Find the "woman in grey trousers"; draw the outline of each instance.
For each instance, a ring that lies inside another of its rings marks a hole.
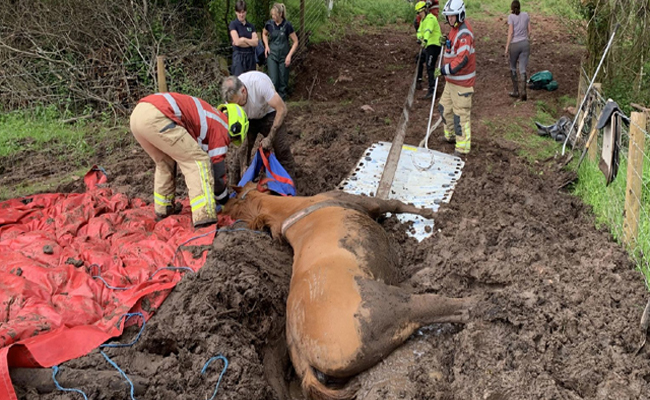
[[[520,97],[520,93],[518,85],[521,81],[521,100],[527,100],[526,86],[527,76],[526,71],[530,53],[530,46],[529,41],[531,29],[529,13],[521,12],[520,1],[514,0],[511,4],[511,13],[508,17],[508,33],[507,42],[505,50],[505,56],[509,57],[512,83],[513,85],[513,91],[508,94],[512,97]],[[517,62],[519,62],[519,70],[521,77],[520,82],[517,73]]]

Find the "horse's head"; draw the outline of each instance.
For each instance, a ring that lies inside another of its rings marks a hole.
[[[269,211],[264,209],[264,198],[270,196],[267,191],[260,191],[258,185],[253,182],[249,182],[243,187],[233,187],[236,195],[230,198],[223,208],[223,212],[234,219],[243,221],[247,223],[250,229],[261,230],[270,225]],[[276,237],[275,229],[271,225],[273,236]]]

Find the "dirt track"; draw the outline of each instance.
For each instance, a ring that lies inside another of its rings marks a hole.
[[[422,330],[381,364],[361,376],[359,399],[650,399],[648,349],[633,357],[641,338],[638,326],[646,292],[641,276],[607,232],[596,230],[588,207],[556,187],[566,178],[554,160],[532,166],[516,155],[516,145],[488,132],[483,120],[534,116],[536,99],[555,105],[559,96],[576,94],[579,61],[575,45],[564,46],[556,21],[542,20],[533,44],[530,71],[551,68],[560,84],[558,92],[529,94],[529,102],[516,104],[508,96],[508,68],[503,56],[505,21],[474,22],[478,71],[473,113],[473,149],[451,202],[443,207],[436,218],[437,235],[419,244],[405,235],[405,227],[390,219],[383,222],[400,254],[405,287],[452,296],[480,296],[483,300],[467,326],[439,325]],[[210,398],[222,367],[216,362],[204,378],[199,373],[205,362],[219,352],[231,361],[216,399],[300,399],[284,343],[284,307],[290,276],[291,248],[253,232],[219,233],[205,267],[195,276],[186,276],[148,324],[140,341],[133,348],[111,349],[108,354],[130,375],[142,377],[149,389],[137,399],[189,399]],[[309,195],[335,188],[371,142],[391,141],[410,82],[415,48],[412,32],[406,29],[347,38],[338,44],[314,46],[297,79],[294,102],[290,109],[289,130],[296,140],[293,149],[300,171],[297,180],[301,194]],[[114,188],[151,200],[152,178],[139,165],[148,158],[140,149],[119,160],[98,160],[114,177]],[[429,103],[419,100],[415,103],[406,143],[417,143],[424,136]],[[100,370],[112,370],[97,351],[61,366],[89,376]],[[129,395],[99,385],[81,388],[93,399],[125,399]],[[432,138],[431,147],[450,153],[453,148]],[[38,398],[35,389],[18,388],[22,398]],[[79,398],[59,393],[38,397],[46,399]],[[369,103],[375,111],[367,114],[359,107]],[[134,337],[137,331],[128,329],[123,341]],[[60,189],[75,190],[79,186],[71,185]]]

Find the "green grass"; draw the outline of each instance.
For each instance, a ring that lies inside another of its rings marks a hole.
[[[625,201],[627,170],[627,159],[621,158],[620,168],[616,178],[609,186],[605,186],[605,177],[598,167],[598,162],[584,161],[578,173],[578,181],[574,188],[574,194],[582,198],[585,203],[592,206],[598,227],[604,225],[608,226],[615,240],[622,243],[623,237],[623,228],[625,213]],[[640,268],[648,280],[650,280],[650,272],[647,258],[650,253],[650,209],[650,194],[648,190],[650,182],[650,162],[646,158],[644,167],[643,180],[643,191],[639,222],[639,234],[635,245],[629,248],[630,253],[637,262]],[[640,261],[645,257],[645,262]]]
[[[522,10],[530,13],[536,15],[560,16],[566,19],[575,20],[580,18],[576,7],[577,1],[573,0],[534,0],[522,3]],[[510,8],[511,0],[469,0],[465,2],[468,18],[473,19],[485,19],[500,15],[507,16],[510,12]]]
[[[30,112],[17,111],[4,114],[0,114],[0,159],[22,151],[37,151],[49,150],[56,153],[61,152],[69,154],[71,158],[95,153],[93,147],[87,143],[86,138],[88,126],[83,121],[73,125],[62,122],[60,114],[56,110],[54,105],[46,108],[40,108]]]
[[[37,193],[50,192],[56,189],[60,185],[69,183],[76,180],[82,179],[88,171],[89,167],[84,167],[69,173],[63,176],[57,175],[38,180],[39,181],[24,181],[16,185],[10,186],[0,186],[0,201],[27,196]]]
[[[542,161],[554,156],[560,149],[561,144],[547,137],[542,137],[536,134],[535,120],[543,124],[552,124],[557,120],[545,109],[546,103],[538,101],[536,117],[530,119],[520,118],[513,121],[506,121],[502,119],[493,119],[480,121],[488,128],[492,136],[500,136],[518,145],[517,154],[528,161],[532,166],[537,162]]]

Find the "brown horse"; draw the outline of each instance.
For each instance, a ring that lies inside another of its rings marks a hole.
[[[310,197],[281,197],[259,192],[254,184],[250,183],[243,188],[236,188],[238,195],[227,203],[224,212],[234,218],[246,221],[251,229],[269,228],[275,238],[285,237],[294,250],[294,260],[286,313],[286,334],[291,360],[302,381],[303,392],[310,399],[354,399],[358,386],[352,378],[380,361],[400,345],[417,329],[428,324],[446,322],[462,323],[467,321],[469,308],[474,304],[472,299],[454,299],[432,294],[415,295],[393,285],[397,283],[397,260],[384,230],[373,219],[387,212],[398,213],[414,213],[431,218],[433,213],[395,200],[383,200],[333,191]]]

